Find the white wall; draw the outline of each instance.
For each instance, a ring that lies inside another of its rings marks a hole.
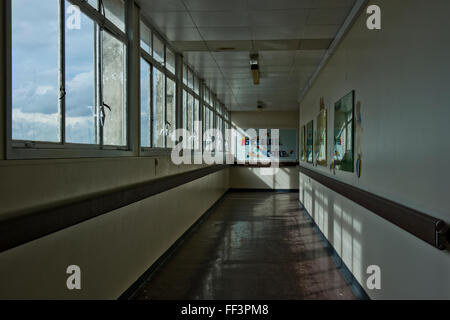
[[[157,195],[36,240],[4,252],[0,253],[0,299],[116,299],[135,281],[212,205],[228,190],[228,168]],[[66,267],[73,264],[81,267],[82,290],[69,291],[66,286]]]
[[[230,169],[230,184],[231,188],[244,189],[273,189],[292,190],[298,189],[299,185],[298,176],[298,167],[263,168],[255,168],[249,167],[237,166]]]
[[[450,134],[448,122],[450,118],[450,92],[448,88],[450,81],[449,39],[450,21],[450,2],[443,0],[428,2],[420,0],[399,1],[381,0],[369,2],[380,6],[382,11],[382,31],[371,31],[366,28],[366,14],[361,15],[320,74],[300,105],[300,125],[303,126],[318,115],[320,98],[324,97],[328,115],[328,165],[333,147],[334,103],[352,90],[356,90],[356,101],[361,101],[363,132],[363,154],[362,175],[359,180],[355,173],[336,172],[334,178],[450,222],[450,205],[448,201],[450,173],[447,169],[450,156],[450,144],[445,140]],[[440,251],[313,181],[300,174],[300,199],[315,218],[322,230],[361,283],[365,286],[366,278],[365,269],[370,265],[380,265],[382,272],[382,291],[366,290],[370,297],[377,299],[424,298],[450,298],[450,253]],[[301,163],[306,167],[332,177],[328,169]]]

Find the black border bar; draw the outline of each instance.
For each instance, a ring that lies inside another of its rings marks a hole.
[[[0,252],[10,249],[50,234],[72,226],[93,218],[142,200],[152,196],[169,190],[227,168],[229,165],[215,165],[196,170],[155,179],[148,182],[126,187],[119,190],[102,194],[72,203],[63,205],[17,217],[0,222]]]
[[[450,230],[444,221],[413,209],[363,190],[342,182],[301,166],[300,167],[300,172],[320,183],[330,189],[349,199],[413,235],[435,247],[441,250],[448,248],[448,240]]]

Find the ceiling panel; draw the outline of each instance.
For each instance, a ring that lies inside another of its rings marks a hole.
[[[200,11],[196,12],[192,12],[191,14],[197,27],[247,27],[250,25],[248,15],[245,11],[217,11],[211,12]]]
[[[241,11],[246,10],[246,1],[238,0],[184,0],[184,2],[190,11]]]
[[[188,12],[181,12],[151,12],[149,15],[151,20],[161,29],[169,27],[179,28],[188,27],[194,28],[195,26]]]
[[[184,0],[141,0],[142,12],[157,28],[183,55],[184,59],[231,110],[255,110],[259,99],[268,110],[286,110],[298,108],[297,97],[315,71],[322,58],[354,4],[357,0]],[[260,85],[254,85],[250,66],[249,57],[251,52],[259,54],[260,74]]]

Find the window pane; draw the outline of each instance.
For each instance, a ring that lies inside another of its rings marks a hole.
[[[193,73],[189,68],[188,70],[188,87],[191,89],[193,89]]]
[[[162,41],[155,35],[153,35],[153,55],[156,60],[162,64],[164,64],[164,45]]]
[[[187,85],[188,71],[186,64],[183,64],[183,84]]]
[[[168,127],[167,147],[175,147],[175,142],[171,139],[171,135],[176,129],[176,84],[172,79],[167,78],[167,97],[166,95],[167,102],[167,106],[166,123]]]
[[[125,32],[125,7],[124,0],[103,0],[105,11],[106,18],[112,22],[115,25],[122,31]]]
[[[153,147],[163,148],[164,146],[165,135],[164,134],[164,120],[165,98],[165,75],[157,69],[153,67],[153,131]]]
[[[194,92],[197,94],[199,94],[199,79],[200,78],[196,77],[194,79]]]
[[[150,29],[141,21],[140,24],[140,30],[141,44],[141,48],[151,55],[152,53],[151,46],[152,48],[152,34]]]
[[[187,124],[188,117],[187,108],[188,100],[187,96],[187,92],[183,89],[183,125],[182,123],[183,129],[187,130],[188,125]],[[186,138],[183,137],[183,147],[186,147]]]
[[[150,102],[150,65],[143,59],[141,59],[140,82],[140,100],[141,117],[140,115],[141,123],[141,147],[150,147]]]
[[[65,32],[66,38],[65,43],[66,47],[65,51],[66,55],[66,96],[65,100],[66,106],[66,141],[70,143],[75,143],[94,144],[98,143],[98,135],[96,121],[96,114],[97,112],[95,100],[95,39],[95,23],[83,14],[81,14],[81,28],[70,28],[67,24]],[[66,7],[71,4],[66,0]],[[66,20],[68,18],[66,13]]]
[[[23,140],[60,142],[60,117],[58,101],[59,93],[58,68],[58,0],[40,1],[14,0],[12,4],[12,138],[16,140]]]
[[[175,56],[173,52],[170,49],[166,48],[166,66],[168,70],[174,74],[175,74]]]
[[[194,99],[194,144],[197,143],[196,140],[199,139],[198,143],[200,143],[200,141],[199,137],[195,136],[195,131],[197,130],[200,137],[201,137],[201,126],[200,126],[195,122],[199,121],[200,111],[199,99]],[[199,144],[198,144],[197,147],[201,145]]]
[[[98,0],[88,0],[88,4],[92,6],[93,8],[98,9]]]
[[[193,96],[190,94],[188,94],[188,98],[187,117],[187,128],[186,128],[190,133],[192,138],[193,130],[193,111],[194,105]]]
[[[102,33],[102,53],[103,57],[102,62],[103,90],[103,103],[109,106],[111,110],[105,107],[104,110],[106,115],[103,130],[103,141],[105,145],[111,145],[122,146],[126,145],[126,115],[125,96],[126,98],[125,86],[126,82],[125,77],[125,45],[120,41],[104,30]]]

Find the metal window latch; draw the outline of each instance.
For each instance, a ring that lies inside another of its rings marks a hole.
[[[63,88],[60,88],[60,95],[59,100],[60,100],[64,99],[66,95],[66,91],[65,88],[61,87]]]
[[[104,110],[105,106],[110,112],[112,111],[111,107],[104,103],[103,102],[100,106],[100,125],[103,127],[105,123],[106,116],[105,109]]]
[[[168,136],[169,134],[170,129],[171,127],[171,123],[167,121],[166,122],[165,131],[165,135]]]

